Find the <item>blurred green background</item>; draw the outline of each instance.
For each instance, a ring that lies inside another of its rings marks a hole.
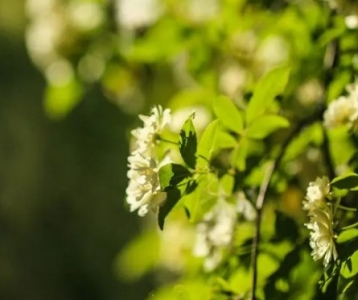
[[[152,288],[149,278],[145,278],[139,283],[125,284],[116,276],[115,257],[123,246],[138,230],[138,216],[129,213],[124,204],[124,191],[127,183],[126,166],[128,143],[127,131],[129,119],[118,107],[103,99],[102,94],[94,87],[64,121],[53,121],[46,117],[43,110],[43,94],[45,83],[43,77],[30,60],[25,47],[24,34],[26,20],[23,0],[0,0],[0,215],[0,299],[68,300],[75,299],[144,299]]]
[[[125,200],[126,176],[130,129],[139,124],[137,113],[148,112],[151,104],[164,104],[172,109],[179,129],[189,111],[196,110],[202,131],[213,117],[211,102],[219,93],[230,97],[238,107],[244,107],[255,83],[265,72],[284,63],[291,67],[291,77],[282,106],[293,125],[313,111],[324,94],[324,59],[327,43],[336,36],[341,36],[347,54],[328,94],[330,100],[337,98],[358,68],[358,60],[353,58],[356,52],[355,18],[351,29],[346,23],[345,15],[357,11],[356,1],[341,1],[343,14],[330,23],[327,1],[317,0],[286,1],[282,0],[151,0],[0,0],[0,244],[0,299],[29,300],[115,299],[136,300],[146,299],[157,285],[174,281],[186,268],[184,256],[191,256],[192,236],[179,230],[183,224],[168,226],[159,239],[154,219],[140,219],[136,213],[129,213]],[[296,189],[287,189],[287,210],[300,217],[302,194],[296,175],[302,177],[306,187],[310,178],[316,176],[317,168],[312,168],[312,159],[317,166],[320,162],[315,152],[306,159],[306,147],[316,151],[314,128],[291,150],[290,176],[298,183]],[[335,164],[346,161],[339,148]]]

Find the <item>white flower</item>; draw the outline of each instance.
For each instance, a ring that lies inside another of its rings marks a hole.
[[[171,113],[170,109],[164,109],[160,106],[155,106],[151,111],[151,115],[149,116],[139,115],[140,119],[143,121],[144,125],[132,131],[132,135],[136,138],[136,142],[137,150],[144,155],[151,155],[153,149],[156,144],[158,136],[163,130],[171,121]]]
[[[148,208],[150,208],[154,211],[158,208],[165,199],[164,193],[160,193],[160,186],[158,174],[159,169],[165,160],[160,164],[154,159],[145,157],[136,150],[128,159],[130,168],[127,174],[128,178],[130,179],[129,184],[126,190],[127,196],[127,202],[130,206],[130,210],[131,212],[138,209],[138,215],[143,216],[148,212]]]
[[[335,260],[337,259],[337,252],[335,247],[334,238],[333,227],[332,229],[333,216],[328,206],[327,209],[318,208],[310,211],[310,222],[306,224],[307,228],[311,230],[310,237],[310,245],[313,250],[312,255],[314,260],[318,260],[323,259],[323,263],[325,267],[327,266],[332,259]]]
[[[244,219],[248,221],[252,221],[255,220],[257,213],[256,215],[256,211],[254,205],[248,200],[243,192],[238,192],[237,195],[237,206],[236,204],[237,210],[238,212],[243,215]]]
[[[330,103],[327,109],[324,114],[324,124],[326,128],[332,128],[337,127],[341,125],[348,125],[349,127],[353,127],[357,126],[358,114],[358,87],[357,83],[346,86],[348,92],[348,96],[341,96],[337,99]]]
[[[330,191],[329,182],[328,178],[324,176],[324,177],[320,178],[318,177],[315,182],[310,182],[308,187],[307,189],[307,193],[304,201],[303,202],[303,209],[305,210],[309,210],[314,208],[318,206],[324,201],[326,196],[328,196]]]
[[[130,211],[134,211],[138,209],[138,215],[143,216],[148,212],[149,208],[154,211],[165,201],[165,193],[160,193],[160,185],[158,173],[161,166],[170,162],[170,158],[166,156],[159,162],[153,150],[158,136],[170,121],[171,117],[169,109],[163,110],[161,106],[156,106],[151,111],[151,116],[139,116],[144,123],[144,126],[133,130],[132,133],[135,138],[136,149],[131,154],[128,159],[129,170],[127,174],[129,180],[129,184],[126,190],[127,196],[127,201],[130,206]]]
[[[219,198],[217,203],[211,211],[206,214],[201,222],[197,226],[197,234],[196,243],[193,251],[195,256],[201,257],[205,257],[204,268],[207,271],[211,271],[216,268],[221,261],[223,250],[230,245],[233,237],[236,221],[237,213],[234,205],[227,203],[223,198]]]
[[[309,223],[304,224],[311,231],[310,236],[310,245],[312,249],[312,255],[314,260],[318,260],[323,259],[324,266],[327,266],[331,260],[337,259],[337,253],[334,242],[333,221],[333,216],[331,206],[325,201],[330,192],[329,180],[326,176],[321,178],[317,178],[315,182],[310,182],[305,199],[303,202],[303,209],[306,210],[310,219]]]

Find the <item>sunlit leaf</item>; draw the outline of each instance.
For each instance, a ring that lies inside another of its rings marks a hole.
[[[284,66],[285,67],[279,67],[272,70],[263,77],[258,83],[256,87],[253,95],[249,102],[246,113],[246,120],[248,124],[254,119],[259,116],[262,115],[271,104],[275,97],[283,92],[285,88],[289,78],[289,68]]]
[[[195,223],[201,220],[205,213],[209,211],[209,210],[215,203],[218,197],[218,181],[217,177],[213,174],[209,173],[201,176],[197,179],[198,185],[194,192],[184,198],[183,197],[184,204],[187,209],[190,216],[190,220]]]
[[[198,165],[199,167],[203,167],[207,166],[210,161],[212,153],[217,142],[216,143],[216,139],[218,124],[218,120],[214,120],[214,121],[210,123],[204,131],[198,144],[197,157],[198,161]]]
[[[228,98],[224,96],[221,96],[216,98],[213,102],[213,107],[215,114],[222,123],[226,128],[233,131],[237,133],[241,133],[243,129],[244,125],[244,121],[242,112],[234,105],[233,101]]]
[[[193,123],[194,114],[193,114],[189,116],[189,117],[185,122],[180,131],[179,140],[179,147],[180,153],[185,163],[190,167],[194,169],[195,167],[196,161],[197,141],[197,137],[195,129]]]
[[[357,250],[346,260],[342,263],[342,266],[340,272],[341,275],[346,278],[350,278],[354,276],[358,273],[358,250]]]
[[[231,159],[232,161],[233,166],[234,166],[240,171],[244,171],[246,168],[246,161],[248,146],[249,141],[245,138],[244,137],[240,139],[240,140],[237,147],[233,150]]]
[[[338,237],[337,239],[337,243],[341,244],[349,241],[358,237],[358,229],[354,228],[350,229],[348,229],[341,232]]]
[[[246,132],[246,136],[255,139],[262,139],[266,137],[270,134],[281,128],[286,128],[290,125],[287,119],[281,116],[275,115],[265,115],[255,119],[249,126]]]

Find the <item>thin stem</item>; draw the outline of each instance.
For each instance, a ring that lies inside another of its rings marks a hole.
[[[358,210],[356,208],[352,208],[341,205],[338,205],[338,209],[339,208],[343,210],[354,212]]]
[[[355,223],[344,227],[342,227],[342,230],[350,229],[358,226],[358,222]]]
[[[275,171],[279,166],[284,156],[286,150],[289,145],[298,134],[307,126],[321,119],[324,109],[320,108],[313,114],[307,118],[301,120],[293,131],[289,135],[283,144],[278,154],[275,159],[271,162],[267,168],[266,172],[265,177],[260,187],[259,194],[256,201],[256,206],[257,216],[255,222],[255,234],[253,242],[251,259],[252,271],[253,269],[252,277],[252,281],[251,300],[256,300],[257,278],[257,260],[259,252],[259,247],[261,236],[260,230],[262,218],[262,214],[267,191],[272,177]]]
[[[158,137],[158,140],[172,144],[177,145],[178,145],[178,142],[174,142],[169,140],[167,140],[158,135],[157,139]]]

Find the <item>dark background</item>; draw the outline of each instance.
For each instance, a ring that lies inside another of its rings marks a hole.
[[[116,274],[115,258],[124,245],[138,230],[138,216],[129,213],[124,203],[124,193],[127,182],[126,175],[126,163],[128,151],[128,131],[130,119],[118,107],[103,99],[101,93],[94,88],[86,94],[85,99],[63,121],[50,121],[43,112],[43,91],[45,84],[43,77],[32,64],[27,54],[24,41],[25,18],[22,0],[13,1],[1,0],[0,5],[0,299],[52,300],[91,299],[145,299],[152,287],[148,278],[139,283],[123,283]]]

